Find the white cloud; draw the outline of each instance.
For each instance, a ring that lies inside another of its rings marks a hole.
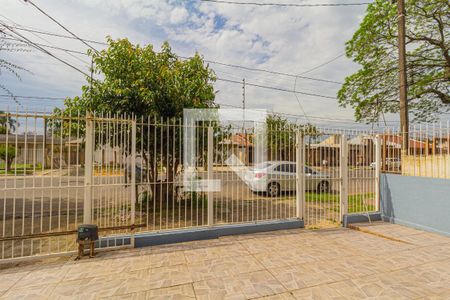
[[[173,24],[177,24],[185,22],[189,15],[188,11],[183,7],[177,7],[173,9],[170,16],[170,22]]]
[[[104,41],[106,34],[114,38],[125,37],[136,43],[153,43],[157,49],[164,40],[168,40],[179,55],[192,55],[196,50],[208,59],[297,74],[336,56],[344,51],[345,43],[356,29],[364,13],[363,7],[328,8],[287,8],[228,5],[191,1],[159,0],[69,0],[63,1],[49,0],[38,4],[53,16],[79,35],[85,38]],[[14,60],[24,64],[35,72],[35,76],[26,75],[21,83],[14,83],[15,92],[21,95],[35,90],[38,85],[43,94],[54,94],[53,91],[70,96],[77,94],[84,79],[81,75],[43,54],[34,53],[35,57],[25,54],[15,55]],[[294,94],[273,91],[247,86],[247,107],[268,108],[287,113],[302,114]],[[29,5],[24,5],[21,1],[3,0],[1,14],[10,18],[20,24],[65,34],[60,28]],[[211,64],[221,78],[240,80],[245,77],[248,82],[292,89],[294,85],[293,78],[234,69]],[[351,118],[353,112],[348,109],[341,109],[334,100],[298,95],[306,112],[311,115],[334,116],[341,118]],[[356,68],[345,57],[307,75],[341,81]],[[241,105],[242,86],[218,81],[216,87],[219,91],[217,102],[235,105]],[[308,92],[334,96],[340,85],[298,80],[296,89]],[[45,37],[49,41],[61,47],[85,51],[86,47],[80,41]],[[87,71],[86,65],[63,52],[51,51]],[[34,41],[46,43],[35,36],[27,34]],[[80,56],[84,61],[90,58]],[[98,49],[104,46],[95,45]]]

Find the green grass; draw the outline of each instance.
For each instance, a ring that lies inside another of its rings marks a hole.
[[[337,193],[319,193],[321,194],[311,192],[307,192],[306,194],[305,192],[305,201],[308,202],[321,202],[319,203],[326,202],[324,203],[339,202],[340,200],[340,195]],[[365,193],[361,194],[353,194],[348,196],[348,199],[349,203],[354,202],[359,202],[365,200],[363,199],[373,198],[375,194],[371,193]]]
[[[374,195],[373,193],[363,193],[361,194],[353,194],[348,196],[348,212],[351,213],[370,211],[374,211],[375,207],[373,205],[363,203],[369,199],[373,199]],[[334,210],[337,211],[339,210],[340,197],[339,193],[322,193],[322,194],[310,192],[305,192],[305,201],[308,203],[317,203],[334,205],[335,206]],[[293,195],[289,197],[283,197],[283,199],[288,200],[292,200]]]
[[[7,173],[8,175],[12,175],[16,174],[19,175],[32,174],[34,169],[34,168],[33,164],[12,164],[10,168],[8,169]],[[0,175],[4,175],[6,171],[6,167],[4,162],[0,162]],[[39,163],[35,165],[35,170],[41,170],[43,166]]]

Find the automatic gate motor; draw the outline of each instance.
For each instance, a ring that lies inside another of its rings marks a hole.
[[[90,254],[89,256],[90,258],[94,257],[94,245],[96,240],[97,242],[98,238],[98,227],[97,225],[87,224],[82,224],[84,225],[79,225],[77,232],[78,254],[78,255],[76,259],[80,259],[84,255],[84,251],[85,245],[89,245],[90,250]]]

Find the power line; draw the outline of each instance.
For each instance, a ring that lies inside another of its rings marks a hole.
[[[89,75],[77,67],[56,56],[44,48],[40,46],[35,44],[35,43],[19,33],[18,33],[13,29],[12,29],[7,25],[2,22],[0,22],[3,26],[13,33],[29,43],[30,45],[39,50],[58,60],[59,61],[75,70],[85,75],[85,76],[89,76]]]
[[[270,86],[262,85],[246,82],[246,85],[251,86],[267,89],[285,92],[304,95],[317,97],[329,99],[336,100],[336,98],[331,96],[317,94],[313,93],[309,93],[291,90],[275,87]],[[227,79],[221,78],[217,78],[217,80],[227,82],[239,84],[242,84],[242,82],[234,80]]]
[[[289,7],[328,7],[351,6],[361,6],[371,4],[372,2],[350,3],[313,3],[307,4],[285,3],[273,3],[251,2],[241,2],[221,0],[200,0],[203,2],[209,2],[222,4],[245,5],[262,6],[266,6]]]
[[[55,37],[65,38],[72,39],[79,39],[71,36],[61,34],[48,32],[40,30],[32,29],[23,27],[22,25],[21,27],[15,26],[10,26],[18,30],[30,32],[45,35]],[[108,45],[108,43],[83,38],[81,39],[87,42],[92,43],[93,43],[101,45]]]
[[[27,96],[13,95],[15,96],[5,94],[1,94],[0,97],[16,98],[21,99],[28,99],[45,100],[64,100],[67,98],[59,97],[55,97],[37,96]]]
[[[213,60],[204,59],[205,62],[219,65],[251,71],[269,73],[269,74],[280,75],[295,78],[297,77],[302,79],[336,84],[343,84],[343,82],[336,81],[318,78],[303,76],[302,75],[309,72],[328,64],[341,57],[345,54],[341,54],[337,57],[336,57],[329,61],[325,62],[318,66],[299,74],[298,75],[284,72],[267,70],[268,69],[255,68],[239,65]],[[24,27],[10,26],[18,30],[22,30],[56,37],[65,38],[76,39],[70,36],[53,33],[32,29],[22,28]],[[101,42],[93,40],[82,39],[91,43],[96,43],[102,45],[108,45],[108,43]],[[185,59],[189,59],[189,57],[183,56],[179,56],[180,58]]]
[[[303,105],[302,105],[300,100],[297,94],[295,92],[294,95],[304,116],[309,123],[309,120],[305,110],[304,109]],[[296,91],[297,79],[298,78],[295,78],[294,87],[294,91]]]
[[[352,119],[348,119],[340,118],[322,117],[312,115],[308,117],[311,119],[316,119],[326,121],[337,122],[342,123],[353,124],[358,123]],[[286,116],[291,117],[305,117],[302,115],[286,113],[271,110],[273,111],[270,112],[277,114]],[[242,109],[242,107],[235,105],[228,104],[224,103],[216,103],[222,106],[240,109]],[[399,123],[396,121],[389,121],[387,122],[394,123]],[[309,122],[310,123],[308,119],[307,122]]]
[[[83,63],[83,64],[87,64],[85,61],[78,57],[73,54],[71,53],[73,52],[61,48],[60,50],[64,51],[66,53],[70,56]],[[35,36],[39,39],[44,41],[52,45],[52,46],[53,47],[57,47],[54,44],[36,33],[30,32],[31,34]],[[9,18],[5,16],[0,14],[0,16],[4,18],[9,21],[15,25],[19,25]],[[51,46],[47,46],[47,47],[51,47]],[[41,44],[40,44],[41,46],[43,45]]]
[[[307,73],[311,72],[322,67],[331,63],[344,56],[345,54],[346,53],[342,53],[337,56],[331,59],[330,60],[320,64],[314,67],[300,73],[298,76],[303,75]],[[343,84],[342,82],[341,84]]]
[[[71,31],[63,25],[58,21],[51,16],[42,9],[35,4],[30,0],[24,0],[24,2],[29,3],[47,17],[57,24],[67,32],[69,33],[84,44],[96,52],[98,52],[98,50],[93,47],[86,42]]]
[[[3,94],[0,97],[14,98],[13,97],[20,99],[41,100],[65,100],[65,98],[63,97],[59,97],[31,96],[26,96],[20,95],[14,96]],[[315,116],[311,116],[312,119],[317,119],[333,121],[347,121],[350,123],[356,123],[351,119],[340,119],[332,118],[334,119],[323,117]],[[242,109],[242,108],[243,107],[234,105],[223,103],[216,103],[222,106],[235,108]],[[274,111],[271,112],[275,113],[288,116],[297,117],[302,117],[301,115],[291,114]]]
[[[42,47],[54,49],[77,54],[88,56],[88,54],[80,51],[73,50],[60,47],[48,45],[43,44],[39,43],[34,43]],[[13,40],[29,44],[25,41],[17,38],[10,38],[0,37],[0,39]]]
[[[287,73],[276,71],[267,70],[267,69],[254,68],[238,65],[210,60],[203,60],[206,62],[219,65],[247,70],[252,71],[262,72],[277,75],[281,75],[294,78],[298,78],[316,81],[338,84],[343,84],[343,82],[329,80],[311,77],[309,77],[298,75]],[[182,58],[188,59],[188,57],[184,57],[180,56]]]
[[[41,96],[37,96],[15,95],[13,96],[5,94],[0,94],[0,97],[15,98],[19,99],[42,100],[59,100],[61,101],[66,99],[66,97]],[[308,118],[314,119],[318,119],[328,121],[346,121],[351,123],[355,123],[357,122],[352,119],[329,117],[324,117],[312,115]],[[235,108],[240,109],[242,109],[242,106],[240,106],[224,103],[217,102],[216,104],[218,104],[222,106]],[[280,112],[276,111],[271,112],[287,116],[298,117],[304,117],[303,115],[293,114]],[[398,123],[398,121],[388,121],[386,122],[394,123]]]

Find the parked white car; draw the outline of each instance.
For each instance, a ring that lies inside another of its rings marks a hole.
[[[296,190],[296,163],[288,161],[268,161],[257,165],[248,171],[244,180],[249,187],[254,192],[266,192],[269,196],[274,197],[278,196],[283,192],[290,192]],[[329,176],[316,171],[309,167],[305,166],[304,168],[305,182],[306,189],[322,193],[326,193],[330,191],[331,185],[329,180]]]

